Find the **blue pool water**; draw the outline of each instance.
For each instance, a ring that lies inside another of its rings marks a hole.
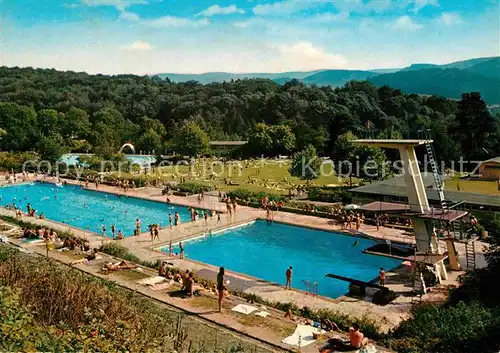
[[[168,212],[174,216],[175,211],[179,212],[182,222],[189,221],[190,215],[187,208],[180,206],[168,205],[164,203],[150,201],[129,197],[120,197],[116,195],[88,190],[75,186],[68,185],[59,187],[52,184],[37,183],[0,187],[0,202],[2,206],[15,204],[25,212],[27,203],[31,203],[32,208],[37,209],[37,215],[43,212],[46,218],[79,228],[101,233],[101,225],[105,225],[107,229],[107,235],[111,236],[110,225],[115,224],[118,232],[120,228],[125,236],[133,235],[135,227],[135,221],[138,217],[142,222],[142,230],[147,231],[147,225],[157,223],[163,226],[168,225]]]
[[[132,163],[137,164],[144,167],[149,166],[156,161],[156,157],[149,155],[124,155],[126,159],[130,160]],[[79,164],[79,160],[78,159],[80,155],[78,154],[69,153],[61,156],[60,161],[70,166],[75,166]]]
[[[293,270],[292,287],[307,290],[305,281],[318,282],[318,294],[325,296],[335,298],[343,295],[349,291],[347,282],[324,277],[328,272],[365,281],[369,281],[377,277],[381,266],[387,270],[398,266],[402,261],[384,257],[365,254],[361,252],[376,242],[362,238],[356,238],[342,234],[316,230],[277,223],[269,224],[260,220],[253,223],[204,238],[191,241],[185,243],[185,257],[218,266],[223,266],[229,270],[247,274],[262,279],[284,285],[286,269],[292,264]],[[355,240],[359,241],[358,246],[352,247]]]

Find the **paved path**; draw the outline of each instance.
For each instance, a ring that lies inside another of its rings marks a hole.
[[[368,315],[379,322],[383,330],[387,330],[395,326],[403,319],[407,317],[411,304],[411,298],[409,294],[412,288],[406,275],[408,267],[404,266],[396,271],[388,274],[388,286],[401,295],[389,305],[382,307],[375,305],[368,301],[344,297],[334,299],[319,297],[313,297],[301,291],[295,290],[285,290],[279,286],[245,275],[228,271],[228,275],[233,276],[232,289],[256,294],[270,301],[291,302],[299,306],[307,306],[313,309],[328,309],[341,312],[356,317]],[[218,224],[216,217],[209,219],[207,223],[202,219],[195,222],[186,222],[172,228],[166,227],[161,230],[159,235],[160,241],[152,242],[149,233],[143,233],[139,236],[128,237],[118,242],[124,246],[142,260],[167,260],[180,269],[188,269],[193,271],[202,278],[213,280],[214,273],[217,269],[213,266],[187,259],[181,260],[158,250],[167,246],[172,241],[175,245],[178,241],[202,235],[208,231],[221,229],[251,221],[260,218],[265,218],[265,211],[243,206],[239,206],[235,215],[222,214],[221,220]],[[273,217],[276,221],[330,231],[341,231],[340,227],[333,220],[306,215],[281,212],[274,212]],[[376,239],[388,239],[395,242],[414,242],[413,238],[408,236],[401,230],[381,227],[378,232],[375,226],[362,225],[359,233],[350,229],[347,233],[364,235]],[[207,208],[224,212],[226,206],[219,202],[217,197],[206,196],[204,201],[199,203],[196,196],[185,197],[169,196],[171,203],[199,208]],[[28,221],[64,230],[71,229],[77,236],[86,237],[91,241],[92,246],[97,247],[104,242],[113,241],[104,237],[50,221],[28,218]],[[141,188],[126,193],[130,196],[163,202],[167,201],[166,197],[161,195],[161,190],[156,188]],[[122,190],[102,184],[97,191],[119,194],[125,194]],[[0,214],[14,215],[12,211],[0,209]],[[460,244],[457,244],[457,250],[463,254]],[[77,184],[69,179],[68,183]]]

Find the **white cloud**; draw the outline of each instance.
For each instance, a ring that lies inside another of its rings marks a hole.
[[[235,4],[224,7],[222,7],[218,5],[213,5],[197,14],[197,16],[201,16],[210,17],[216,15],[226,15],[236,13],[244,14],[246,12],[242,9],[239,9]]]
[[[86,5],[91,7],[106,6],[110,6],[114,7],[120,11],[121,12],[125,11],[126,9],[127,8],[133,5],[140,5],[147,4],[147,0],[81,0],[82,3]]]
[[[144,23],[154,27],[186,27],[188,26],[195,27],[205,26],[211,23],[207,18],[205,18],[198,20],[193,20],[186,18],[171,16],[164,16],[159,18],[144,21]]]
[[[254,14],[259,15],[283,15],[295,13],[314,6],[314,1],[294,0],[283,0],[285,1],[276,2],[268,4],[259,5],[255,6],[252,10]]]
[[[148,42],[138,40],[130,44],[123,47],[122,46],[122,50],[133,51],[148,51],[153,49],[153,46]]]
[[[309,42],[298,42],[291,45],[285,45],[277,46],[280,54],[279,63],[271,63],[271,66],[277,66],[281,69],[278,71],[299,70],[309,70],[326,69],[341,68],[346,66],[347,60],[341,55],[330,53],[321,48],[315,46]]]
[[[432,6],[436,7],[439,6],[438,0],[409,0],[409,4],[412,8],[413,13],[414,12],[418,12],[423,8],[427,6]]]
[[[410,17],[406,15],[404,15],[395,20],[394,22],[390,24],[390,28],[406,31],[415,31],[420,29],[424,26],[416,22]]]
[[[458,14],[443,12],[439,18],[438,19],[439,22],[447,26],[449,26],[461,23],[462,22],[461,18]]]
[[[320,22],[334,22],[347,20],[349,17],[349,13],[347,12],[340,12],[338,13],[323,13],[316,16],[315,19],[316,20]]]
[[[140,20],[140,16],[137,14],[133,12],[127,11],[123,11],[122,13],[121,11],[120,17],[121,19],[133,21],[138,21]]]

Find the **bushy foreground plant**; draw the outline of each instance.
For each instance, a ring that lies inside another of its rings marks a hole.
[[[153,301],[143,296],[117,286],[113,283],[64,266],[47,259],[23,254],[7,245],[0,245],[0,351],[54,351],[147,352],[223,352],[238,351],[241,342],[233,337],[166,306],[161,307]],[[246,351],[268,352],[245,342]]]

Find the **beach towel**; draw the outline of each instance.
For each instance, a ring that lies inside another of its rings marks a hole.
[[[257,316],[259,316],[264,318],[270,315],[268,312],[264,311],[260,311],[254,314]]]
[[[0,238],[0,242],[7,243],[8,243],[8,239],[7,236],[3,235],[1,235]]]
[[[376,347],[372,344],[369,344],[367,345],[356,352],[357,353],[377,353],[377,351]]]
[[[174,282],[172,279],[171,281],[167,282],[158,283],[156,284],[150,285],[150,288],[155,291],[160,290],[166,289],[167,288],[171,286]]]
[[[150,277],[137,281],[138,284],[148,285],[152,285],[164,282],[166,281],[166,278],[161,276],[158,276],[154,277]]]
[[[282,344],[283,343],[294,346],[300,347],[304,347],[314,342],[313,333],[321,334],[326,332],[322,330],[308,325],[303,325],[299,324],[296,328],[295,332],[290,336],[282,340]]]
[[[25,239],[24,242],[27,243],[33,244],[42,243],[46,241],[43,239]]]
[[[247,305],[243,304],[240,304],[238,305],[231,310],[237,312],[247,315],[250,314],[253,312],[258,310],[258,309],[252,306]]]

